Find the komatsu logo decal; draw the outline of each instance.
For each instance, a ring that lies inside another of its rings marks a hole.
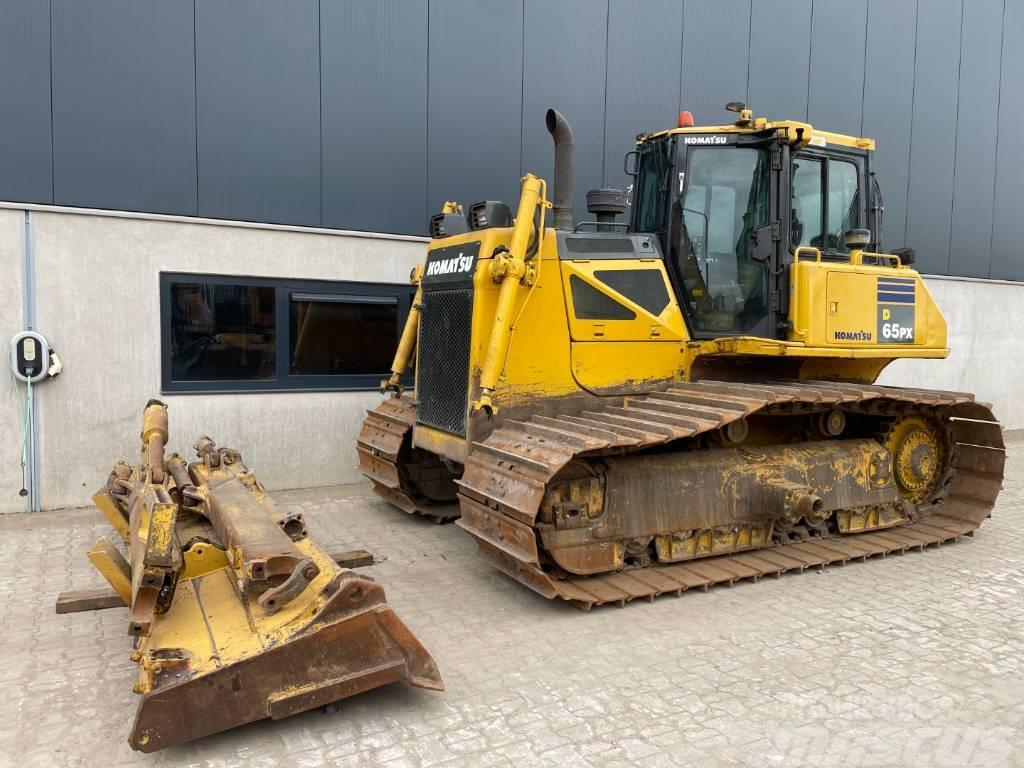
[[[461,253],[458,256],[451,258],[429,262],[427,266],[426,275],[429,276],[458,273],[468,273],[472,271],[475,259],[474,256],[466,256]]]
[[[835,331],[834,336],[835,340],[840,341],[872,341],[872,332],[859,330],[860,331]]]
[[[453,288],[457,286],[471,286],[480,248],[480,241],[471,241],[466,243],[435,249],[429,252],[423,275],[423,285],[427,288]]]
[[[691,136],[687,135],[683,137],[683,143],[687,145],[719,145],[728,143],[728,137],[724,135],[700,136]]]

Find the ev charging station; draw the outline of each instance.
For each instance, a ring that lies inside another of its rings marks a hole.
[[[38,458],[36,420],[37,409],[34,403],[33,386],[61,373],[62,364],[44,336],[32,329],[16,333],[10,344],[9,364],[15,387],[18,391],[21,422],[21,454],[22,486],[18,494],[26,498],[29,511],[39,511],[38,490]]]

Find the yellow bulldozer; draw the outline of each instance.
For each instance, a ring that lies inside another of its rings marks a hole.
[[[415,298],[387,382],[388,398],[368,414],[358,439],[359,464],[378,492],[397,507],[441,521],[456,518],[496,567],[542,595],[587,608],[933,545],[971,534],[990,513],[1000,489],[1005,455],[1001,429],[988,406],[963,393],[878,386],[873,382],[893,360],[947,357],[947,324],[913,264],[913,250],[882,251],[883,208],[871,140],[821,131],[804,122],[767,120],[732,102],[733,124],[699,127],[683,112],[676,128],[640,135],[625,162],[633,181],[628,194],[604,188],[587,194],[593,221],[576,222],[573,212],[573,132],[562,114],[549,109],[545,120],[556,145],[550,203],[546,182],[527,173],[516,212],[500,201],[447,205],[431,221],[432,239],[425,263],[414,270]],[[415,358],[415,385],[411,395],[401,384]]]

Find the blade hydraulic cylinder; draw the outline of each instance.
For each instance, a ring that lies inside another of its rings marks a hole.
[[[473,410],[493,414],[497,410],[492,400],[492,393],[496,386],[507,354],[511,337],[513,321],[520,285],[525,281],[532,281],[532,265],[528,264],[527,252],[534,229],[534,221],[537,209],[541,207],[541,225],[535,234],[538,252],[536,256],[538,263],[542,246],[544,210],[549,204],[544,197],[544,181],[529,173],[523,178],[521,197],[508,251],[495,253],[490,266],[492,279],[501,285],[484,363],[480,378],[480,398],[473,403]]]
[[[414,296],[392,364],[390,377],[381,383],[381,392],[393,391],[397,397],[402,391],[401,378],[409,367],[418,337],[419,317],[423,302],[423,293],[422,284],[423,266],[419,265],[412,271],[411,282],[417,286]]]

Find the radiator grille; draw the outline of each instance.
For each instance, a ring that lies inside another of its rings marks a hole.
[[[472,305],[472,289],[426,291],[423,296],[424,309],[421,313],[417,365],[417,422],[456,434],[465,435],[465,420],[467,407]]]

